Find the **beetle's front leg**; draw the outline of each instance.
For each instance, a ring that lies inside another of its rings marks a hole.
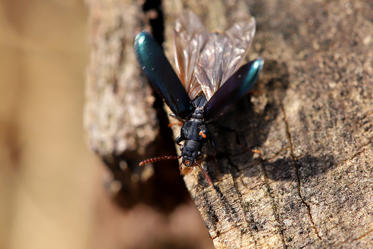
[[[181,144],[180,144],[184,139],[182,135],[181,135],[177,137],[175,141],[177,145],[181,146]]]

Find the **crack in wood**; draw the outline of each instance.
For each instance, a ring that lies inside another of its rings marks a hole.
[[[298,195],[301,200],[302,204],[304,204],[305,205],[307,209],[307,213],[312,227],[318,239],[324,244],[323,240],[320,235],[318,230],[314,222],[311,212],[311,208],[310,206],[305,200],[301,193],[301,184],[299,172],[299,168],[297,164],[297,158],[294,153],[294,147],[287,118],[284,106],[281,104],[280,106],[284,116],[283,118],[285,125],[286,132],[288,139],[290,147],[290,155],[292,159],[296,174],[297,180],[297,189]]]
[[[373,136],[369,138],[368,137],[368,142],[362,145],[358,150],[358,152],[357,152],[349,158],[343,160],[336,165],[336,168],[341,166],[350,161],[351,161],[361,154],[365,151],[367,147],[373,143]]]
[[[358,237],[351,240],[351,242],[360,240],[367,236],[371,233],[373,232],[373,229],[370,230]]]
[[[276,158],[283,152],[291,148],[289,147],[291,146],[287,146],[274,153],[274,155],[268,158],[265,158],[266,161],[270,161]],[[264,160],[263,157],[262,159]]]
[[[373,229],[371,229],[361,235],[355,238],[351,239],[349,238],[341,242],[334,245],[336,247],[338,247],[348,242],[351,242],[349,243],[356,241],[358,241],[364,238],[373,232]]]

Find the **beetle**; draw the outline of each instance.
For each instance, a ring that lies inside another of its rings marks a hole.
[[[149,33],[143,31],[136,36],[134,44],[136,57],[151,85],[163,98],[175,117],[183,122],[180,134],[176,139],[176,143],[180,145],[182,164],[187,167],[199,166],[204,175],[208,177],[199,164],[202,154],[201,150],[207,141],[212,141],[207,128],[206,124],[214,120],[224,113],[227,108],[249,92],[256,82],[263,67],[263,60],[259,58],[249,62],[240,67],[255,34],[255,19],[237,22],[230,28],[223,33],[209,33],[201,23],[197,16],[190,11],[185,11],[176,22],[174,30],[175,40],[174,44],[176,73],[166,57],[161,47]],[[139,164],[141,165],[165,159],[175,159],[180,157],[172,156],[164,156],[145,160]],[[210,184],[211,180],[207,178]]]

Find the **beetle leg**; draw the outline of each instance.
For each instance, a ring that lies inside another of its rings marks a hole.
[[[180,144],[184,139],[181,135],[177,137],[175,141],[177,145],[181,146],[181,144]]]

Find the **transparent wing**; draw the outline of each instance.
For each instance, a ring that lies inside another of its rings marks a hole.
[[[249,22],[240,22],[236,23],[222,34],[213,33],[209,35],[208,40],[200,54],[196,69],[195,70],[195,76],[203,91],[208,101],[213,95],[239,67],[246,54],[255,34],[255,19],[251,18]]]
[[[177,73],[189,96],[192,100],[201,92],[201,88],[195,77],[194,73],[197,62],[198,62],[199,56],[208,38],[208,32],[202,24],[196,15],[190,11],[185,11],[181,16],[176,22],[174,31],[175,37],[175,45],[174,43],[176,69]]]

